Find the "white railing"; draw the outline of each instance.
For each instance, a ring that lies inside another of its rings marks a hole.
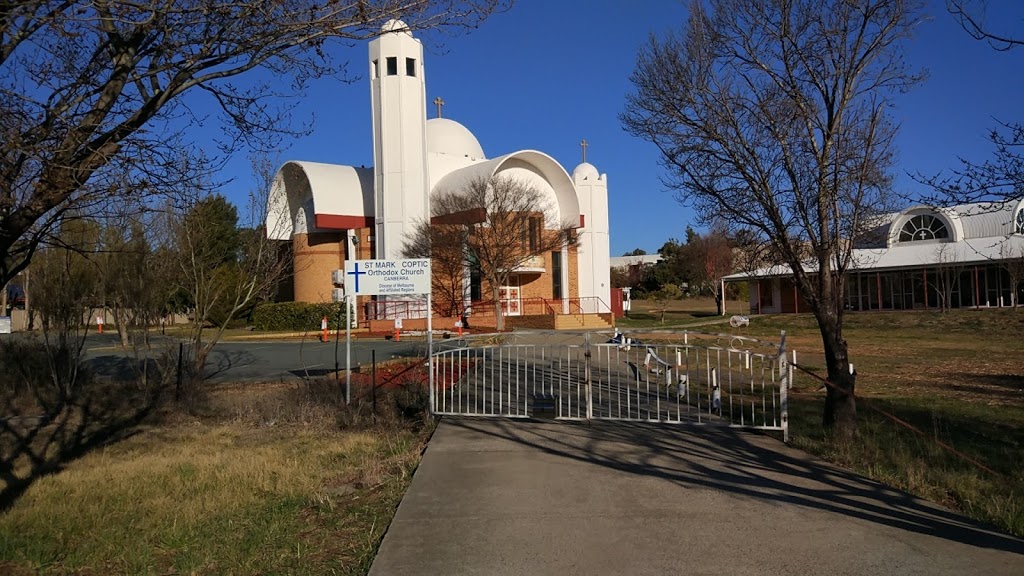
[[[792,375],[785,358],[784,335],[782,343],[767,343],[741,337],[683,332],[655,332],[626,335],[611,335],[599,332],[576,334],[575,340],[538,332],[518,335],[506,342],[461,341],[433,354],[434,388],[430,397],[435,415],[496,416],[519,418],[594,419],[678,423],[718,424],[788,433],[787,384]]]

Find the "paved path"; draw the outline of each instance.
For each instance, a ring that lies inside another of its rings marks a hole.
[[[672,427],[618,423],[582,424],[496,420],[445,419],[439,426],[388,531],[370,572],[371,576],[443,574],[589,574],[760,574],[924,574],[1024,574],[1024,542],[977,526],[957,514],[828,465],[767,437],[708,427]]]

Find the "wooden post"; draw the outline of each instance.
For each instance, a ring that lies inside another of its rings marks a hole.
[[[797,288],[795,282],[791,282],[792,287],[794,294],[794,314],[799,314],[799,297]]]
[[[762,314],[761,303],[761,282],[759,278],[757,281],[757,312],[759,315]]]

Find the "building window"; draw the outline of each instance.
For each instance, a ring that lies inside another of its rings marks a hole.
[[[477,266],[472,266],[470,274],[470,298],[471,302],[478,302],[482,300],[482,274],[480,268]]]
[[[416,76],[416,60],[412,58],[406,58],[406,75],[414,77]]]
[[[535,253],[539,249],[540,241],[540,236],[542,229],[542,221],[540,217],[530,217],[522,221],[521,236],[521,246],[523,250],[527,250],[531,253]]]
[[[398,74],[397,57],[386,57],[387,76],[393,76]]]
[[[941,219],[931,215],[916,215],[906,222],[900,230],[899,239],[900,242],[907,242],[944,239],[949,239],[949,233],[948,229]]]
[[[554,299],[559,299],[563,298],[562,278],[562,255],[560,251],[551,251],[552,267],[552,281],[553,291],[552,295]]]
[[[774,284],[772,280],[762,280],[759,285],[760,287],[759,291],[760,301],[761,308],[774,308]]]
[[[372,76],[374,79],[379,78],[379,61],[377,60],[373,60],[372,63]]]
[[[1024,208],[1017,211],[1015,221],[1015,234],[1024,234]]]

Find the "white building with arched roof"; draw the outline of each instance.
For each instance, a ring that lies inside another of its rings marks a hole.
[[[1024,203],[1023,199],[1002,203],[976,203],[945,207],[917,205],[879,219],[877,226],[857,241],[846,285],[846,309],[863,311],[880,310],[1001,307],[1019,305],[1024,299]],[[788,266],[777,265],[725,277],[726,282],[749,282],[751,314],[810,311],[790,281],[792,273]]]
[[[428,120],[422,45],[399,20],[384,26],[385,33],[369,43],[368,74],[370,84],[374,167],[359,167],[299,161],[286,162],[277,173],[270,191],[267,228],[270,238],[292,241],[295,260],[292,297],[299,302],[330,302],[332,289],[331,271],[342,268],[346,259],[401,259],[405,243],[418,224],[430,218],[430,197],[442,191],[460,190],[475,179],[499,176],[515,178],[541,191],[550,207],[545,227],[556,230],[564,222],[578,223],[575,244],[564,246],[561,251],[534,258],[530,266],[522,268],[502,290],[503,308],[511,316],[553,311],[557,313],[611,313],[607,177],[586,161],[570,174],[556,159],[538,150],[519,150],[489,158],[473,133],[453,119],[439,117]],[[413,310],[414,303],[400,304],[391,299],[388,303],[362,302],[357,308],[370,317],[425,317],[425,310]],[[465,304],[470,307],[481,295],[478,278],[466,270]]]

